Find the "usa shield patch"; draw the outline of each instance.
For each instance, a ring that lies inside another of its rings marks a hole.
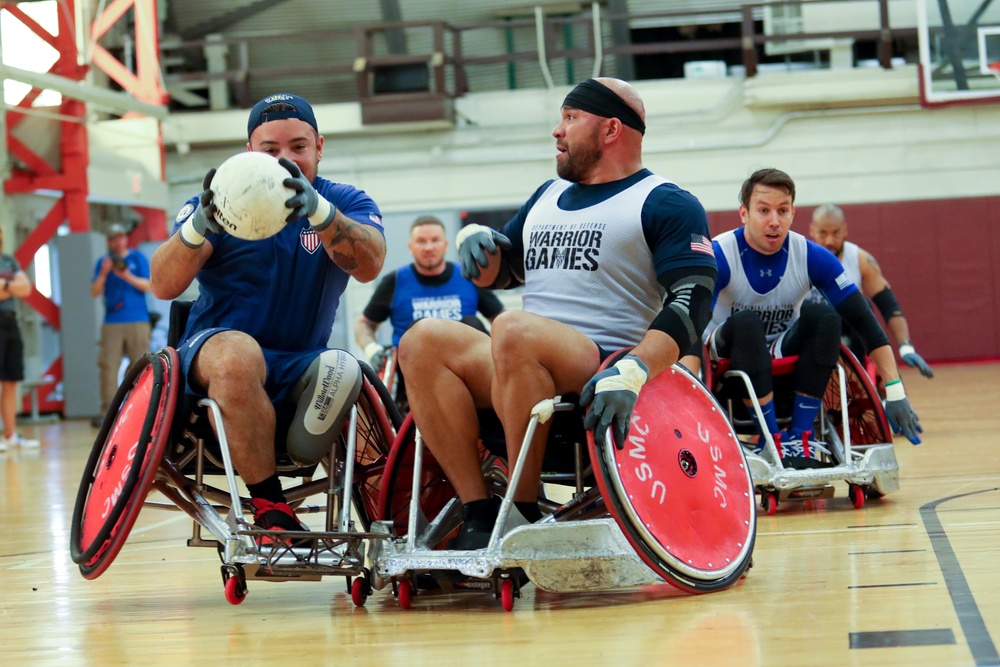
[[[300,242],[303,248],[312,254],[322,245],[321,241],[315,231],[310,228],[302,230],[300,234]]]

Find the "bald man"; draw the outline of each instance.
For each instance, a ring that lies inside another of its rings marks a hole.
[[[499,499],[488,494],[476,448],[480,425],[477,410],[493,408],[504,427],[507,461],[516,461],[533,406],[541,400],[577,392],[591,409],[584,424],[602,443],[610,425],[616,445],[621,448],[641,385],[677,361],[680,350],[688,350],[707,323],[716,270],[704,207],[691,193],[642,167],[645,110],[638,92],[624,81],[602,77],[581,82],[565,97],[554,136],[557,179],[547,181],[500,231],[478,225],[465,226],[456,238],[463,274],[479,286],[498,289],[524,285],[523,310],[502,312],[493,322],[492,337],[455,321],[425,319],[416,323],[400,340],[399,361],[410,385],[411,410],[418,428],[462,500],[464,526],[450,548],[471,549],[486,547],[499,510]],[[547,424],[538,428],[514,497],[516,510],[529,522],[541,518],[537,500]],[[609,369],[597,372],[602,361],[623,346],[633,350]]]
[[[910,339],[908,323],[878,263],[872,255],[855,244],[846,240],[848,227],[842,209],[832,204],[826,204],[815,209],[810,226],[810,235],[812,240],[828,249],[840,260],[848,276],[875,305],[880,311],[890,331],[897,342],[900,358],[908,365],[916,368],[927,378],[933,378],[933,370],[916,351]],[[865,351],[854,332],[848,327],[844,328],[850,339],[849,346],[858,357],[863,357]]]

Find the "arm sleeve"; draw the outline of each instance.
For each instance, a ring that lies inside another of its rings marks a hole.
[[[658,281],[667,289],[663,308],[648,328],[662,331],[675,340],[683,356],[700,339],[705,327],[710,320],[712,296],[717,273],[714,268],[702,267],[690,267],[670,270],[658,276]]]
[[[836,308],[851,294],[859,292],[859,288],[848,277],[840,261],[827,249],[811,241],[807,241],[807,268],[810,281],[824,294],[830,303]]]
[[[836,310],[841,316],[858,334],[868,353],[889,343],[886,333],[879,324],[867,301],[859,290],[855,289],[836,306]]]
[[[386,320],[391,316],[392,302],[394,294],[396,276],[396,272],[394,271],[383,277],[377,286],[369,302],[363,312],[364,317],[373,322],[380,323]]]
[[[484,288],[477,287],[478,304],[477,309],[486,319],[491,319],[499,314],[503,312],[504,308],[498,297],[491,291]]]

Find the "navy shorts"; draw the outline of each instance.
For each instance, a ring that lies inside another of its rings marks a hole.
[[[290,387],[302,376],[314,359],[327,348],[320,348],[314,350],[290,352],[267,349],[262,349],[266,365],[265,391],[273,403],[277,405],[284,400]],[[191,364],[205,342],[214,335],[232,329],[222,328],[213,328],[198,332],[179,345],[177,349],[181,364],[181,369],[184,376],[186,393],[198,397],[206,397],[205,389],[193,383],[190,372]]]

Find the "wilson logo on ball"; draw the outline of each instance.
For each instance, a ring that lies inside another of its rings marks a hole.
[[[258,152],[244,152],[229,158],[218,168],[210,185],[216,210],[215,218],[230,235],[247,240],[257,240],[270,237],[282,230],[291,211],[285,205],[285,201],[294,195],[295,191],[283,185],[283,181],[291,176],[288,171],[278,163],[277,159],[267,154]]]

